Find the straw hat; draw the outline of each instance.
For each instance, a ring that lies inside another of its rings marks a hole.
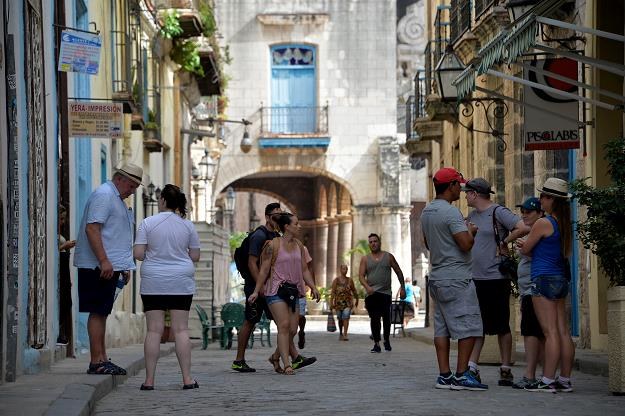
[[[563,198],[570,198],[572,195],[568,191],[568,183],[564,180],[557,178],[552,178],[547,179],[544,183],[542,189],[536,189],[541,193],[556,197]]]
[[[133,164],[129,163],[124,163],[121,167],[117,168],[115,173],[118,173],[130,179],[136,183],[142,186],[143,172],[142,168]]]

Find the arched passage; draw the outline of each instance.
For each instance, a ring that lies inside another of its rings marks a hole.
[[[317,286],[329,286],[336,275],[337,264],[341,261],[341,255],[351,248],[352,235],[351,218],[348,207],[339,216],[338,195],[347,203],[351,205],[350,190],[329,176],[305,170],[273,171],[269,170],[250,174],[220,185],[222,192],[231,185],[236,193],[250,192],[260,195],[269,196],[282,204],[284,208],[296,214],[300,220],[302,231],[300,238],[308,249],[313,259],[313,268]],[[235,209],[235,216],[244,216],[249,215],[245,209]],[[244,218],[236,218],[233,223],[245,225],[250,221]],[[233,229],[233,231],[247,231],[247,229]]]

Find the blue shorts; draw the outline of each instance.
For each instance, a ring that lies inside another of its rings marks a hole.
[[[337,319],[340,320],[346,319],[350,319],[351,313],[351,309],[349,308],[345,308],[345,309],[337,311]]]
[[[265,296],[265,300],[267,304],[268,305],[279,302],[286,302],[276,294],[276,295],[269,296]]]
[[[305,316],[306,314],[307,306],[306,297],[300,297],[299,300],[299,313],[301,316]]]
[[[551,300],[556,300],[565,298],[567,296],[569,289],[569,283],[565,277],[561,275],[540,275],[536,277],[532,277],[530,288],[532,296],[541,296]]]

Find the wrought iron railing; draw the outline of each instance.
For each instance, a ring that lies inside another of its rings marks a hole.
[[[414,88],[415,110],[415,118],[426,118],[427,114],[425,109],[425,105],[426,99],[428,92],[432,88],[427,86],[431,84],[431,80],[427,78],[425,70],[418,70],[416,74],[414,79],[414,83],[415,89]]]
[[[489,8],[499,1],[496,0],[473,0],[474,2],[474,6],[475,20],[477,21],[482,14]]]
[[[414,122],[417,116],[416,103],[416,96],[410,96],[406,103],[405,127],[406,137],[407,140],[414,140],[418,137],[414,129]]]
[[[133,86],[132,79],[132,42],[129,34],[124,31],[113,30],[112,33],[113,55],[112,76],[112,82],[113,94],[125,93],[131,95]]]
[[[471,26],[471,16],[472,0],[451,0],[450,19],[450,38],[452,43],[459,39]]]
[[[315,135],[328,134],[328,105],[321,107],[296,106],[280,107],[261,107],[261,134],[266,135]]]
[[[449,43],[450,31],[449,12],[450,6],[444,5],[442,6],[438,6],[434,21],[435,33],[433,55],[434,67],[436,66],[443,54],[448,43]]]

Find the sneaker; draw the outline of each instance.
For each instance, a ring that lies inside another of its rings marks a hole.
[[[500,368],[499,373],[500,371],[500,378],[498,382],[499,387],[500,386],[512,386],[514,382],[514,378],[512,374],[511,369],[507,368]]]
[[[392,348],[389,341],[384,341],[384,349],[387,351],[391,351],[392,349]]]
[[[517,389],[526,389],[526,387],[533,385],[537,383],[537,379],[530,379],[524,376],[521,380],[513,384],[512,383],[512,388]]]
[[[451,387],[452,390],[461,390],[480,391],[484,391],[488,389],[488,385],[483,384],[473,377],[473,376],[469,370],[467,370],[460,377],[454,376],[453,379],[453,383]]]
[[[566,382],[562,381],[558,378],[555,382],[555,388],[557,392],[572,392],[573,390],[571,382],[569,381]]]
[[[554,395],[557,391],[555,387],[555,382],[550,384],[546,384],[541,381],[543,380],[540,380],[536,382],[536,383],[526,387],[525,390],[532,392],[539,392],[554,393]]]
[[[381,352],[381,348],[378,344],[374,344],[373,348],[371,350],[372,353],[379,353]]]
[[[317,361],[316,357],[305,357],[300,355],[292,362],[291,366],[293,370],[299,369],[312,364],[316,362]]]
[[[435,386],[436,389],[452,389],[453,383],[454,381],[453,374],[445,378],[445,377],[439,375],[438,377]]]
[[[236,371],[246,373],[252,372],[256,372],[257,371],[253,368],[249,367],[245,361],[245,360],[236,361],[235,359],[232,364],[231,368]]]
[[[477,368],[476,370],[469,369],[469,373],[470,372],[472,377],[480,383],[482,382],[480,374],[480,372]]]

